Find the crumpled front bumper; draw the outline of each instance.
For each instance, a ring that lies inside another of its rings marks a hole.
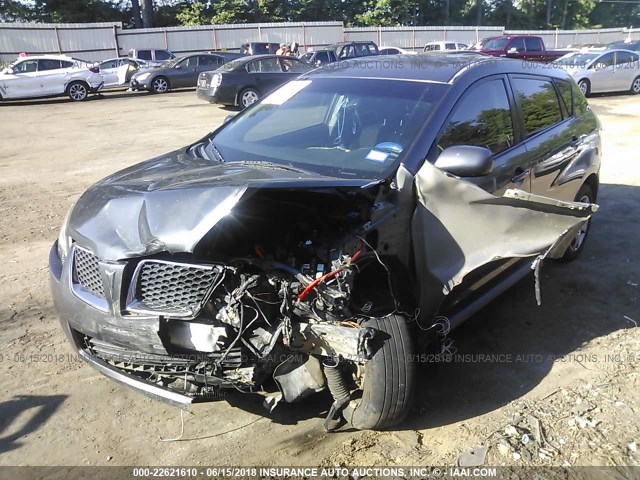
[[[58,254],[56,241],[50,250],[49,259],[50,282],[54,304],[63,330],[74,349],[84,361],[104,375],[145,395],[172,405],[184,408],[196,399],[163,387],[139,377],[131,375],[92,354],[82,343],[82,336],[86,335],[106,340],[116,345],[134,346],[144,353],[158,353],[162,346],[157,327],[159,321],[158,317],[136,318],[140,330],[121,319],[119,315],[98,310],[76,297],[70,289],[71,263],[68,258],[64,265]],[[154,325],[158,344],[147,343],[148,340],[154,338],[149,334],[153,331]],[[142,331],[146,340],[138,340]]]

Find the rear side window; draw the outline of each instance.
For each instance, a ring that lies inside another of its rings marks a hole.
[[[516,39],[509,45],[509,49],[515,48],[517,52],[521,52],[525,50],[525,48],[524,39],[520,38],[517,39]]]
[[[504,82],[500,79],[486,81],[472,88],[456,106],[437,145],[442,149],[457,145],[483,146],[489,149],[495,154],[507,149],[513,145],[513,128],[509,102]]]
[[[139,50],[138,53],[137,58],[139,58],[143,60],[152,60],[152,57],[151,50]]]
[[[172,56],[168,51],[164,50],[156,50],[156,60],[169,60],[173,57]],[[146,59],[146,58],[141,57],[141,58]]]
[[[327,51],[322,51],[324,52],[318,52],[316,56],[316,61],[318,61],[324,64],[324,63],[328,63],[330,62],[329,57],[329,55]]]
[[[445,49],[450,50],[455,50],[456,48],[456,47],[455,43],[446,43],[445,45]]]
[[[560,96],[568,116],[573,116],[573,109],[572,92],[571,85],[567,81],[556,80],[556,85],[560,94]]]
[[[521,107],[526,132],[528,136],[554,125],[562,120],[562,115],[558,96],[554,87],[550,80],[543,79],[523,78],[513,78],[512,85]]]
[[[587,112],[589,108],[588,103],[585,97],[575,82],[573,82],[571,86],[572,87],[574,103],[574,115],[578,116],[582,115]]]
[[[541,39],[532,37],[530,38],[525,38],[524,40],[527,52],[528,51],[543,51]]]
[[[60,60],[44,59],[42,59],[38,61],[38,71],[44,71],[60,69],[61,67]]]

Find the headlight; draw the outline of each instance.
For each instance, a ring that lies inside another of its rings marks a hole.
[[[150,73],[143,73],[137,76],[136,75],[136,80],[141,81],[143,81],[147,79],[150,75]]]
[[[70,250],[72,242],[72,238],[67,235],[67,229],[70,217],[75,204],[72,204],[65,216],[58,238],[57,245],[57,251],[62,263],[64,264]]]

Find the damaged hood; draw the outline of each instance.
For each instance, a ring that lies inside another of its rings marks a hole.
[[[260,188],[292,188],[359,187],[366,185],[370,181],[333,178],[309,172],[294,171],[268,164],[234,162],[222,163],[192,157],[183,149],[127,168],[103,179],[84,193],[75,206],[69,220],[66,233],[103,260],[110,261],[167,251],[171,253],[192,252],[200,239],[237,205],[248,191]]]

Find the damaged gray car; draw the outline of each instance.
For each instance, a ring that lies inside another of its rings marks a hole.
[[[64,331],[81,357],[103,374],[155,398],[183,407],[195,402],[222,399],[226,390],[261,393],[268,408],[280,408],[328,388],[333,398],[324,425],[329,431],[346,422],[359,429],[385,429],[402,421],[410,409],[416,369],[414,353],[439,346],[442,332],[455,327],[527,274],[536,275],[544,258],[575,259],[583,248],[597,195],[601,152],[599,123],[572,79],[561,70],[527,71],[522,62],[466,55],[419,58],[393,55],[378,61],[358,59],[317,69],[283,86],[192,145],[115,173],[89,188],[68,213],[49,258],[54,302]]]

